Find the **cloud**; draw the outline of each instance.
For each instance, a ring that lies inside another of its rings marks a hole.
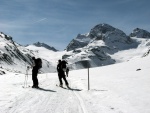
[[[46,20],[48,18],[42,18],[38,20],[37,19],[34,23],[33,21],[33,24],[41,22]]]

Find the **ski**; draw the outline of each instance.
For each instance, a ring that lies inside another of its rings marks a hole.
[[[56,84],[56,86],[62,88],[67,89],[65,87],[61,86],[60,86]]]
[[[56,84],[56,86],[64,89],[71,89],[68,85],[67,88],[62,86],[60,86]]]

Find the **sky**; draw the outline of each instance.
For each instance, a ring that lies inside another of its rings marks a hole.
[[[98,24],[106,23],[125,32],[128,36],[136,27],[146,30],[150,32],[150,10],[149,3],[150,5],[150,0],[0,0],[0,31],[14,38],[13,40],[22,45],[32,44],[38,41],[49,45],[54,47],[59,50],[64,50],[72,39],[76,37],[79,34],[84,34],[90,32],[91,29]]]

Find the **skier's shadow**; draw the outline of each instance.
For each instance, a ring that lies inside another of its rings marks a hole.
[[[51,92],[55,92],[57,91],[46,89],[42,88],[38,88],[39,90]]]
[[[70,90],[75,91],[83,91],[80,89],[70,88]]]

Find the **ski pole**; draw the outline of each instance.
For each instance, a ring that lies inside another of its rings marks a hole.
[[[29,66],[27,66],[27,70],[26,71],[24,84],[24,88],[27,87],[28,74]]]

